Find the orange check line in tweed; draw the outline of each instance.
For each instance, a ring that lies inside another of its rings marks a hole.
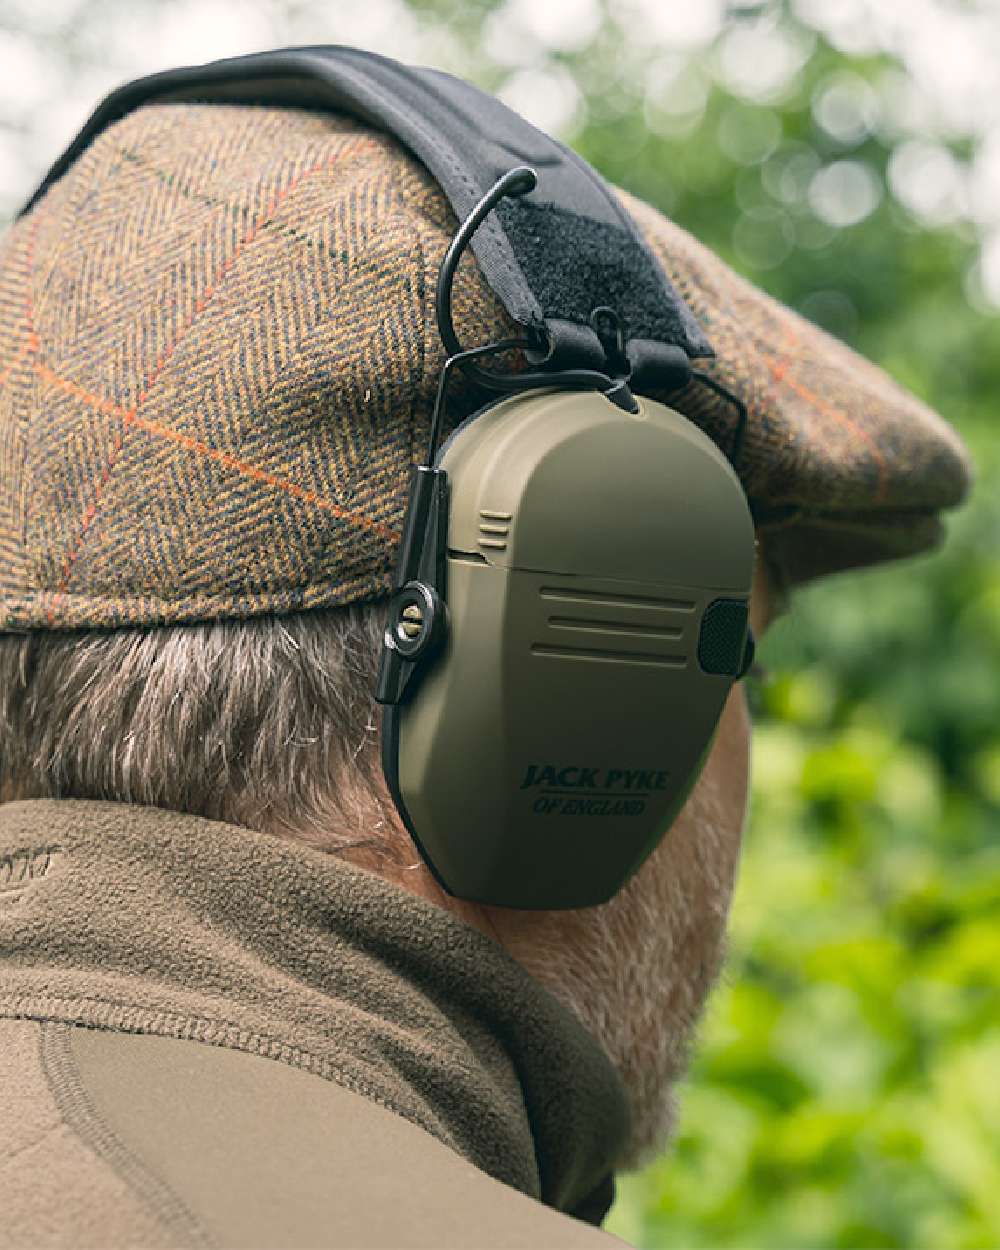
[[[879,483],[873,502],[884,503],[888,486],[888,471],[885,458],[869,432],[852,420],[846,413],[830,404],[790,374],[793,350],[799,338],[789,326],[788,335],[781,357],[777,358],[762,353],[762,358],[769,369],[775,382],[781,383],[822,412],[844,425],[868,445],[876,465],[879,476]]]
[[[54,626],[56,600],[67,588],[72,567],[82,548],[86,534],[98,511],[102,491],[112,472],[131,425],[136,423],[136,414],[149,395],[180,341],[207,306],[228,272],[269,222],[282,203],[305,179],[338,163],[347,155],[372,146],[372,141],[365,136],[329,157],[302,171],[274,196],[258,220],[244,235],[218,272],[196,301],[190,317],[180,328],[172,341],[157,361],[153,371],[137,401],[135,409],[123,410],[124,424],[112,448],[91,502],[83,512],[78,536],[65,561],[60,581],[47,612],[47,621],[50,628]],[[107,402],[96,397],[99,405]]]
[[[376,533],[389,543],[399,543],[400,532],[372,520],[364,514],[340,506],[313,492],[226,453],[210,447],[199,440],[171,429],[158,422],[139,416],[136,408],[127,409],[85,390],[70,380],[62,377],[41,362],[36,362],[35,371],[48,382],[105,415],[119,417],[128,425],[134,425],[148,433],[175,443],[194,453],[214,460],[240,474],[283,491]]]
[[[799,337],[795,330],[790,325],[786,325],[784,339],[778,350],[778,356],[774,358],[769,357],[762,351],[762,356],[769,368],[774,382],[782,382],[792,363],[794,351],[799,342]],[[762,347],[761,340],[756,339],[757,346]]]

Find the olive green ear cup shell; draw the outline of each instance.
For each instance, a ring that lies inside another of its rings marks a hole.
[[[452,438],[439,460],[451,487],[445,596],[449,615],[448,639],[408,701],[393,709],[387,770],[420,851],[448,892],[465,899],[527,909],[579,908],[606,902],[636,871],[670,827],[704,764],[743,653],[754,558],[754,528],[742,487],[722,453],[698,428],[669,408],[644,398],[634,417],[594,393],[556,392],[517,396],[481,413]]]

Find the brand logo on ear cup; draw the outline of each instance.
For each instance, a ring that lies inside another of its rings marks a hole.
[[[583,790],[605,794],[609,792],[637,795],[647,795],[654,791],[667,789],[668,770],[635,769],[574,766],[558,766],[550,764],[529,764],[520,788],[525,790],[535,788],[550,791]]]
[[[614,768],[536,763],[528,766],[520,787],[521,791],[530,791],[533,797],[532,810],[534,814],[548,816],[641,816],[646,810],[648,801],[668,788],[669,769]]]

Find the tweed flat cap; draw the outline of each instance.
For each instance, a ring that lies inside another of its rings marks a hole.
[[[411,464],[421,460],[443,354],[432,305],[437,268],[456,227],[450,207],[426,169],[390,138],[342,115],[249,105],[157,104],[140,108],[105,130],[0,243],[0,631],[153,625],[327,607],[380,596],[390,589]],[[927,550],[942,540],[941,511],[962,502],[972,477],[967,450],[950,426],[874,366],[744,281],[656,210],[624,194],[623,201],[717,350],[709,369],[747,403],[750,413],[740,472],[773,570],[786,585]],[[466,254],[455,285],[454,322],[466,344],[489,342],[513,332],[507,315]],[[726,450],[734,434],[733,408],[695,384],[668,399]],[[456,420],[482,401],[458,383],[451,412]]]

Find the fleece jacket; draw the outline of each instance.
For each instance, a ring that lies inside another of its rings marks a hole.
[[[613,1162],[629,1132],[625,1091],[605,1052],[574,1017],[492,939],[426,900],[312,847],[190,814],[102,801],[44,799],[0,804],[0,1246],[575,1247],[622,1244],[598,1228],[614,1197]]]

